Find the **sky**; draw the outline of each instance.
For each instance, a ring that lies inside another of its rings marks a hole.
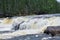
[[[60,0],[56,0],[59,2],[60,2]]]

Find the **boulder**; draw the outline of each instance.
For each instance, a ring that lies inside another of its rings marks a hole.
[[[51,34],[53,36],[60,34],[60,26],[51,26],[47,27],[47,28],[44,32],[44,33],[49,34]]]

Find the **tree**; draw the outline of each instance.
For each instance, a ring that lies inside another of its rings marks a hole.
[[[56,13],[56,10],[57,12],[60,10],[56,8],[59,7],[60,8],[59,6],[57,6],[57,3],[56,0],[0,0],[1,1],[0,4],[1,5],[0,8],[4,12],[4,15],[12,15],[13,16],[21,14],[19,15],[44,14],[44,13]],[[57,10],[58,10],[58,11]]]

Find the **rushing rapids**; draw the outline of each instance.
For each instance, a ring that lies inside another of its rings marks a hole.
[[[47,27],[52,26],[60,26],[60,20],[59,22],[60,18],[58,13],[58,15],[56,14],[54,15],[39,15],[31,16],[17,17],[8,18],[4,18],[1,20],[0,21],[0,32],[3,31],[14,31],[12,32],[8,33],[10,32],[6,33],[1,33],[0,35],[0,39],[12,38],[13,37],[25,35],[30,34],[39,34],[45,32],[43,31],[47,29]]]

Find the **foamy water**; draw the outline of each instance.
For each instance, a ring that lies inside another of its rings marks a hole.
[[[8,19],[3,19],[3,20],[2,19],[0,24],[0,31],[11,31],[14,30],[14,32],[11,32],[11,33],[2,33],[2,34],[0,34],[0,39],[11,39],[12,40],[12,38],[18,37],[18,39],[21,38],[19,36],[22,36],[22,38],[24,37],[25,38],[23,35],[25,35],[26,37],[35,36],[36,35],[37,38],[36,39],[39,40],[39,37],[41,40],[50,40],[53,39],[56,40],[56,39],[59,39],[59,37],[53,37],[53,38],[51,36],[49,36],[48,35],[47,36],[44,34],[43,35],[39,33],[43,33],[45,29],[49,26],[60,26],[60,17],[55,15],[55,16],[54,15],[50,15],[50,16],[49,15],[45,15],[43,16],[43,15],[38,15],[38,16],[25,16],[25,17],[16,17],[16,18],[13,18],[8,20]],[[17,27],[19,23],[19,30],[16,31],[14,30],[15,26]],[[29,40],[31,39],[31,40],[35,40],[33,38],[35,38],[35,37],[32,37],[32,39],[30,38]],[[25,39],[21,39],[21,40],[25,40]],[[5,21],[3,22],[3,20]],[[37,36],[36,34],[38,34]],[[32,34],[34,34],[32,35]],[[41,37],[43,37],[41,38]],[[7,21],[6,20],[7,20]],[[17,25],[17,26],[16,26]],[[28,35],[28,36],[27,35]],[[45,35],[45,36],[44,35]],[[17,38],[16,38],[17,39]],[[28,40],[28,39],[27,40]]]

